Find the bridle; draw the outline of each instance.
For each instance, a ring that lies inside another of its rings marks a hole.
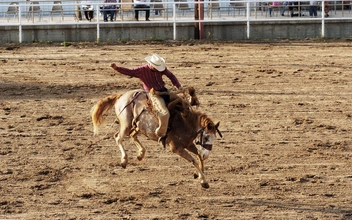
[[[204,128],[200,128],[197,132],[197,138],[199,135],[198,142],[197,140],[196,144],[199,145],[204,148],[210,151],[212,150],[212,144],[208,144],[204,143],[203,136],[204,136],[204,132],[206,127],[202,127]],[[218,128],[216,128],[216,130],[221,138],[222,138],[222,135]]]

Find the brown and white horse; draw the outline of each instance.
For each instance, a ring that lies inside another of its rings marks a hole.
[[[191,107],[185,108],[184,104],[184,100],[176,99],[168,105],[170,112],[170,119],[169,124],[170,130],[167,135],[166,143],[170,148],[172,152],[177,154],[193,164],[196,169],[195,177],[198,177],[201,181],[201,186],[208,189],[209,185],[205,178],[203,161],[208,157],[217,133],[221,134],[218,128],[219,122],[215,125],[207,115],[194,110]],[[133,141],[139,150],[137,158],[142,161],[146,151],[144,147],[137,138],[138,134],[143,134],[150,139],[158,142],[158,138],[155,134],[155,130],[158,126],[158,121],[152,109],[147,107],[148,99],[148,94],[142,90],[133,90],[127,92],[122,95],[115,94],[102,99],[92,108],[92,119],[94,127],[94,133],[97,134],[98,126],[102,124],[105,113],[114,106],[118,121],[120,125],[120,129],[114,136],[121,153],[121,166],[125,168],[128,162],[128,158],[122,143],[125,136],[129,136]],[[199,136],[198,144],[200,145],[200,149],[197,148],[194,141]],[[198,157],[197,161],[189,152],[193,153]],[[180,107],[179,103],[183,103]]]

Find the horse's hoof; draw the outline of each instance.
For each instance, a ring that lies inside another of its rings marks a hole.
[[[146,153],[140,153],[137,157],[138,160],[140,161],[144,158],[145,154]]]
[[[122,168],[126,168],[127,166],[127,160],[122,160],[121,162],[121,166]]]
[[[202,187],[205,188],[209,188],[209,184],[207,183],[201,183]]]
[[[194,179],[197,179],[199,177],[198,173],[194,173],[193,175]]]

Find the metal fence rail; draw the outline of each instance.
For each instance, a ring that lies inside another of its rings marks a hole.
[[[280,6],[272,6],[268,3],[257,0],[225,0],[187,1],[176,0],[171,2],[167,0],[163,0],[158,2],[150,2],[151,12],[151,21],[134,21],[133,8],[129,11],[121,10],[126,6],[130,6],[134,3],[119,2],[116,18],[112,22],[122,24],[133,24],[146,22],[150,22],[154,24],[173,24],[173,37],[176,39],[177,30],[177,26],[182,23],[198,23],[200,27],[206,23],[210,23],[235,22],[239,21],[247,23],[247,38],[251,38],[251,23],[256,21],[273,22],[279,23],[285,21],[303,22],[309,20],[321,22],[321,37],[325,37],[325,21],[330,20],[352,20],[351,3],[342,1],[320,1],[318,5],[318,16],[314,17],[309,15],[309,2],[305,1],[298,1],[294,8],[293,14],[298,16],[292,17],[289,11],[290,6],[285,4],[282,0],[278,1]],[[19,38],[19,42],[22,43],[22,28],[26,26],[59,25],[71,25],[84,24],[96,26],[98,41],[100,34],[100,27],[105,24],[102,13],[101,5],[101,1],[90,1],[94,9],[94,19],[90,21],[84,18],[83,2],[79,1],[61,1],[62,11],[53,11],[53,7],[58,5],[53,3],[55,1],[40,0],[36,1],[16,1],[16,5],[12,2],[0,2],[0,26],[18,26]],[[328,4],[330,8],[329,17],[325,16],[324,8]],[[159,7],[158,16],[154,13]],[[37,1],[37,5],[32,3]],[[154,7],[158,4],[158,8]],[[284,12],[280,11],[284,8]],[[268,11],[272,11],[271,15]]]

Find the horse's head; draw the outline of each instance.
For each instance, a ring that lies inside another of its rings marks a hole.
[[[211,123],[209,123],[204,127],[198,130],[198,133],[199,139],[197,142],[201,147],[200,152],[199,150],[200,157],[204,160],[208,158],[212,149],[213,143],[215,141],[216,137],[216,133],[218,133],[222,138],[222,135],[218,128],[220,123],[219,121],[217,124],[214,125],[211,121]]]

